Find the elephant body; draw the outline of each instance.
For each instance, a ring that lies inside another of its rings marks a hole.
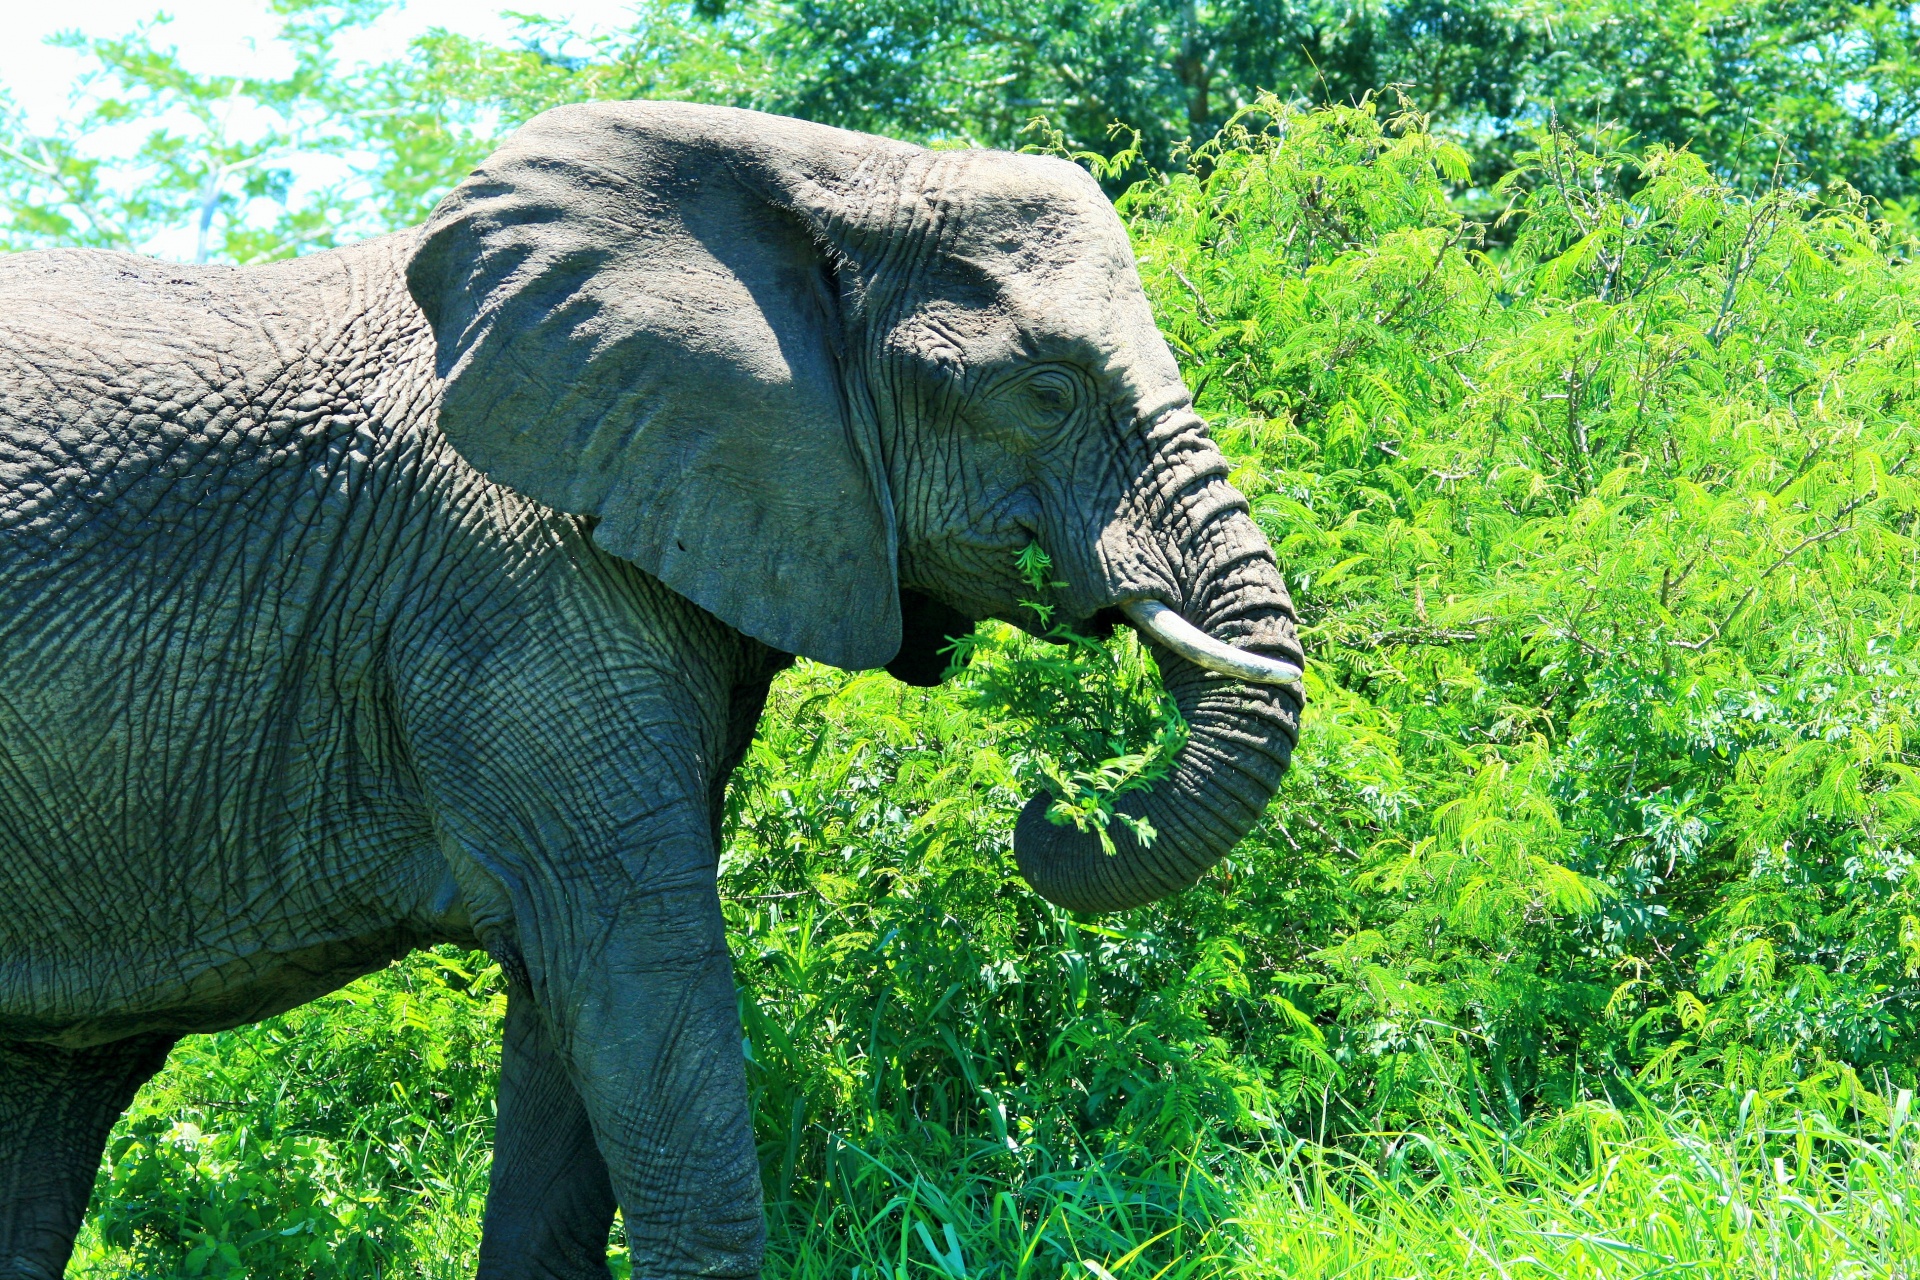
[[[439,608],[421,557],[474,555],[477,542],[420,497],[432,475],[430,340],[410,317],[392,243],[378,242],[256,271],[180,267],[104,253],[60,252],[0,258],[0,318],[9,365],[0,374],[0,448],[7,474],[0,515],[0,751],[9,784],[0,794],[0,865],[7,866],[10,910],[0,917],[0,1037],[87,1046],[142,1032],[208,1032],[280,1011],[424,943],[472,932],[437,845],[432,812],[403,723],[422,691],[409,667]],[[401,339],[378,360],[356,359],[355,344],[383,329]]]
[[[1159,599],[1233,645],[1298,657],[1285,590],[1153,333],[1118,223],[1084,174],[1015,156],[964,161],[792,121],[678,104],[615,104],[550,112],[461,186],[425,228],[266,267],[186,267],[95,251],[0,257],[0,1015],[0,1280],[61,1274],[110,1124],[177,1039],[281,1012],[437,941],[487,948],[508,976],[509,1008],[482,1276],[604,1276],[606,1234],[618,1203],[640,1275],[756,1275],[763,1229],[735,998],[715,882],[720,799],[776,675],[796,654],[931,679],[939,646],[985,616],[1020,621],[1014,551],[1040,539],[1061,571],[1060,616],[1083,621],[1130,600]],[[1112,859],[1031,808],[1018,837],[1022,871],[1050,897],[1089,910],[1129,905],[1186,884],[1246,831],[1277,783],[1297,727],[1298,691],[1246,687],[1159,653],[1193,738],[1173,779],[1143,809],[1166,835],[1149,848],[1123,833]],[[1025,280],[1058,267],[1105,291],[1094,307]]]
[[[490,884],[472,901],[462,889],[462,842],[480,857],[514,840],[598,844],[605,858],[571,868],[580,902],[612,903],[627,889],[710,879],[719,787],[745,747],[771,675],[787,660],[592,545],[579,522],[490,482],[460,461],[436,427],[432,336],[406,291],[406,234],[261,269],[189,268],[100,252],[57,252],[0,258],[0,476],[0,890],[0,1039],[72,1050],[224,1029],[294,1007],[425,944],[476,944],[513,909]],[[486,802],[465,795],[472,759],[512,755],[485,775]],[[732,1189],[734,1217],[758,1215],[749,1187]],[[520,968],[516,941],[487,935],[512,972]],[[90,1187],[98,1147],[69,1173]],[[709,960],[719,944],[717,917],[707,921]]]
[[[8,352],[34,354],[0,373],[0,443],[7,481],[0,493],[0,752],[9,786],[0,791],[0,848],[12,906],[0,919],[0,1037],[86,1046],[140,1032],[208,1032],[284,1011],[426,943],[477,944],[470,909],[443,851],[434,775],[486,746],[465,739],[484,733],[625,726],[636,735],[609,748],[646,754],[649,721],[699,748],[657,775],[702,813],[726,758],[745,747],[728,712],[739,681],[765,686],[769,653],[591,545],[572,519],[524,500],[464,467],[433,425],[432,340],[405,290],[403,235],[262,269],[188,268],[92,251],[0,258],[0,314]],[[522,648],[531,633],[545,646],[566,635],[589,705],[528,705]],[[483,730],[486,688],[506,695]]]

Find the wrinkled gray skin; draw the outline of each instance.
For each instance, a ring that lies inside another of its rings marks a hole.
[[[604,1277],[603,1246],[617,1201],[643,1275],[755,1275],[764,1232],[735,1001],[715,884],[718,803],[775,674],[795,654],[929,680],[946,637],[987,616],[1022,621],[1014,553],[1036,538],[1053,557],[1059,617],[1099,626],[1126,600],[1160,599],[1218,638],[1297,663],[1292,606],[1154,327],[1121,226],[1093,181],[1068,163],[989,152],[936,152],[774,117],[671,103],[562,107],[529,124],[446,199],[424,228],[293,262],[231,270],[68,250],[0,259],[0,1011],[0,1278],[61,1274],[109,1126],[177,1037],[265,1018],[441,940],[487,947],[511,978],[498,1134],[481,1275]],[[1075,910],[1124,908],[1187,886],[1247,831],[1276,787],[1295,737],[1299,691],[1237,685],[1160,654],[1192,736],[1170,779],[1137,802],[1161,837],[1113,856],[1030,805],[1015,837],[1019,868],[1039,892]]]

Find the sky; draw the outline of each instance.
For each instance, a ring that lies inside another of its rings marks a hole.
[[[283,73],[290,65],[274,38],[279,23],[266,0],[0,0],[0,84],[7,88],[35,131],[45,131],[67,106],[69,88],[84,66],[78,54],[45,45],[45,37],[66,29],[96,36],[121,36],[163,9],[174,18],[155,43],[176,45],[189,69],[201,74]],[[503,41],[515,28],[499,11],[509,9],[569,20],[578,32],[626,27],[629,0],[407,0],[367,30],[348,33],[338,45],[346,61],[381,61],[400,55],[411,38],[435,26]]]
[[[79,53],[45,44],[49,35],[76,30],[91,37],[126,35],[164,9],[171,19],[154,31],[157,47],[175,46],[188,70],[198,75],[283,76],[292,70],[291,54],[277,39],[280,20],[266,0],[0,0],[0,84],[27,118],[28,133],[52,133],[68,110],[75,81],[92,64]],[[499,43],[511,40],[518,25],[501,13],[507,9],[562,20],[581,35],[631,26],[631,0],[406,0],[369,27],[347,30],[334,45],[343,66],[386,61],[402,56],[411,39],[436,26]],[[294,200],[343,176],[343,161],[325,156],[297,155],[286,158]],[[137,121],[93,131],[84,148],[100,157],[136,148],[155,122]],[[195,228],[184,224],[162,230],[138,247],[144,252],[188,261],[199,255],[201,242]],[[242,214],[251,223],[273,216],[267,201],[255,200]],[[234,121],[246,131],[244,110]]]

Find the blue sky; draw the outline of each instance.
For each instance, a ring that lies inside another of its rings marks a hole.
[[[264,0],[11,0],[0,0],[0,80],[37,130],[45,130],[66,106],[70,87],[83,66],[79,56],[46,45],[46,36],[72,28],[96,36],[121,35],[163,9],[174,17],[158,42],[176,44],[189,68],[199,73],[259,74],[284,66],[284,56],[274,39],[278,21]],[[436,25],[476,36],[503,38],[514,28],[499,12],[508,9],[567,19],[579,30],[625,27],[630,0],[410,0],[366,31],[353,33],[340,47],[349,60],[379,61],[399,54],[412,37]]]

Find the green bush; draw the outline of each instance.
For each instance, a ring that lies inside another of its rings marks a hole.
[[[77,1257],[79,1275],[299,1278],[472,1275],[484,1202],[504,996],[488,958],[444,948],[422,954],[302,1008],[255,1026],[181,1042],[161,1075],[144,1089],[112,1138]]]
[[[1541,1104],[1563,1105],[1654,1063],[1766,1088],[1873,1072],[1911,1085],[1920,1037],[1913,777],[1902,746],[1914,700],[1914,277],[1901,252],[1847,190],[1733,192],[1686,152],[1619,153],[1548,133],[1509,184],[1512,250],[1489,257],[1442,197],[1462,159],[1405,116],[1382,129],[1370,108],[1298,114],[1275,107],[1263,130],[1232,130],[1198,156],[1198,171],[1136,189],[1126,202],[1162,315],[1310,621],[1314,711],[1297,771],[1249,863],[1338,866],[1353,886],[1313,949],[1275,957],[1307,979],[1297,999],[1331,1030],[1347,1080],[1383,1102],[1395,1057],[1436,1033],[1467,1047],[1491,1078],[1486,1100],[1516,1117]]]
[[[355,1186],[333,1143],[305,1136],[262,1141],[244,1127],[223,1134],[206,1134],[193,1124],[179,1121],[163,1130],[150,1120],[115,1138],[107,1155],[108,1177],[97,1225],[102,1243],[122,1251],[143,1272],[219,1278],[257,1274],[318,1280],[379,1273],[389,1251],[384,1242],[394,1223],[385,1206],[384,1188]]]

